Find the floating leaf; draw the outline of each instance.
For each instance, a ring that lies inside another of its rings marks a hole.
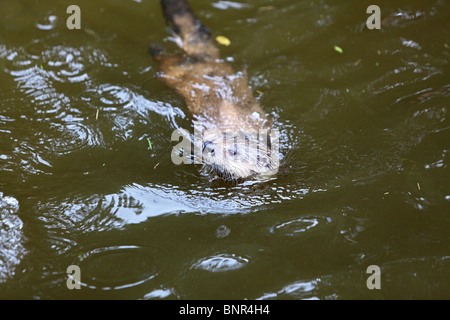
[[[334,48],[335,51],[341,54],[343,53],[343,49],[340,47],[335,45]]]
[[[273,10],[274,8],[274,6],[264,6],[262,7],[261,7],[257,10],[260,12]]]
[[[152,150],[152,145],[150,139],[149,138],[147,139],[149,146],[150,150]]]
[[[41,64],[40,66],[41,70],[43,70],[43,66]]]
[[[226,46],[228,46],[232,43],[231,42],[227,37],[223,36],[218,36],[217,35],[216,40],[219,44]]]

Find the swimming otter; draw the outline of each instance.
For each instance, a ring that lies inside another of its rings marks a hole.
[[[193,114],[195,127],[201,126],[203,131],[201,148],[203,156],[202,163],[213,172],[227,180],[244,179],[253,176],[270,176],[276,174],[279,164],[277,138],[266,115],[256,101],[249,87],[246,71],[235,73],[230,64],[220,59],[219,51],[211,38],[208,30],[194,15],[186,0],[161,0],[164,16],[168,23],[173,28],[176,42],[184,51],[185,55],[168,55],[163,47],[156,45],[150,46],[150,52],[159,65],[159,78],[169,87],[173,89],[186,100],[189,111]]]

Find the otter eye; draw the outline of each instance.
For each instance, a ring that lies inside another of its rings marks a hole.
[[[203,145],[203,149],[204,153],[205,151],[209,153],[214,153],[214,146],[213,142],[209,141],[206,141]]]
[[[259,162],[264,166],[268,167],[270,164],[269,160],[265,157],[261,157],[263,158],[259,159]]]
[[[236,151],[238,150],[229,150],[228,152],[230,156],[236,156],[238,152]]]

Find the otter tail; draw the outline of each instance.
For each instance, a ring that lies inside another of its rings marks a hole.
[[[161,0],[164,16],[167,21],[172,27],[180,39],[179,46],[190,56],[202,59],[215,59],[219,57],[219,52],[211,38],[209,31],[195,16],[186,0]]]

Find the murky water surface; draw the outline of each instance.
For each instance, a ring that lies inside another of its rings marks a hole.
[[[381,1],[381,30],[367,30],[367,3],[356,1],[261,0],[248,2],[191,0],[193,9],[214,34],[229,37],[231,46],[221,48],[224,57],[233,62],[236,70],[247,68],[254,94],[281,131],[283,165],[278,176],[270,181],[232,185],[212,179],[193,165],[176,166],[171,162],[172,130],[181,127],[192,131],[191,118],[183,101],[156,79],[156,66],[147,53],[148,44],[162,41],[172,50],[177,50],[169,39],[157,0],[77,0],[81,10],[82,30],[68,30],[66,25],[68,1],[1,0],[0,11],[0,298],[203,299],[255,299],[450,298],[450,134],[449,105],[450,7],[447,0],[397,2]],[[382,290],[369,290],[366,285],[368,265],[380,266]],[[77,264],[81,271],[81,290],[68,290],[66,267]]]

